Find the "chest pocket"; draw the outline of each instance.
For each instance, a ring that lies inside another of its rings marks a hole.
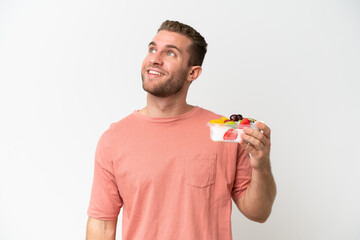
[[[187,156],[186,161],[186,184],[200,188],[204,188],[209,186],[215,183],[216,167],[216,154],[214,153],[212,154],[196,154]]]

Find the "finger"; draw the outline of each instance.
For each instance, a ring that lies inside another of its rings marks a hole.
[[[271,134],[271,130],[265,123],[261,121],[257,121],[255,124],[258,129],[262,131],[265,136],[269,139],[270,139]]]
[[[254,147],[259,150],[264,148],[265,145],[258,139],[250,135],[244,134],[246,133],[241,133],[241,135],[240,135],[243,140],[249,143]]]
[[[270,140],[261,132],[258,130],[250,128],[244,128],[243,131],[245,133],[248,135],[249,135],[257,139],[261,142],[262,142],[263,145],[267,145],[268,144]]]
[[[244,139],[240,139],[240,142],[239,143],[250,155],[255,152],[255,148],[249,143],[245,142]]]

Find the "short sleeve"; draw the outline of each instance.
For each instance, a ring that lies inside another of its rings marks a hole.
[[[250,163],[250,157],[247,151],[243,149],[243,148],[239,146],[238,151],[239,151],[237,155],[237,162],[236,173],[233,187],[231,195],[234,202],[235,202],[246,193],[247,188],[250,183],[251,179],[252,169]]]
[[[100,139],[97,145],[95,156],[94,174],[89,207],[87,212],[89,217],[102,220],[112,220],[117,219],[118,215],[123,204],[123,202],[119,193],[114,174],[113,166],[112,161],[110,157],[109,151],[109,147],[105,147],[104,140],[104,134]]]

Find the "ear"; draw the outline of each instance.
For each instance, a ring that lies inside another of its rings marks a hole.
[[[188,81],[191,82],[197,79],[200,75],[202,71],[202,70],[201,66],[194,66],[190,67],[187,78]]]

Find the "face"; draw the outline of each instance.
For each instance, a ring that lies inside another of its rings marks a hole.
[[[180,34],[174,32],[164,31],[160,31],[154,38],[148,47],[148,53],[143,62],[142,67],[142,75],[143,89],[154,96],[161,97],[168,97],[180,92],[187,80],[189,69],[188,62],[190,57],[188,50],[191,44],[191,40]]]

